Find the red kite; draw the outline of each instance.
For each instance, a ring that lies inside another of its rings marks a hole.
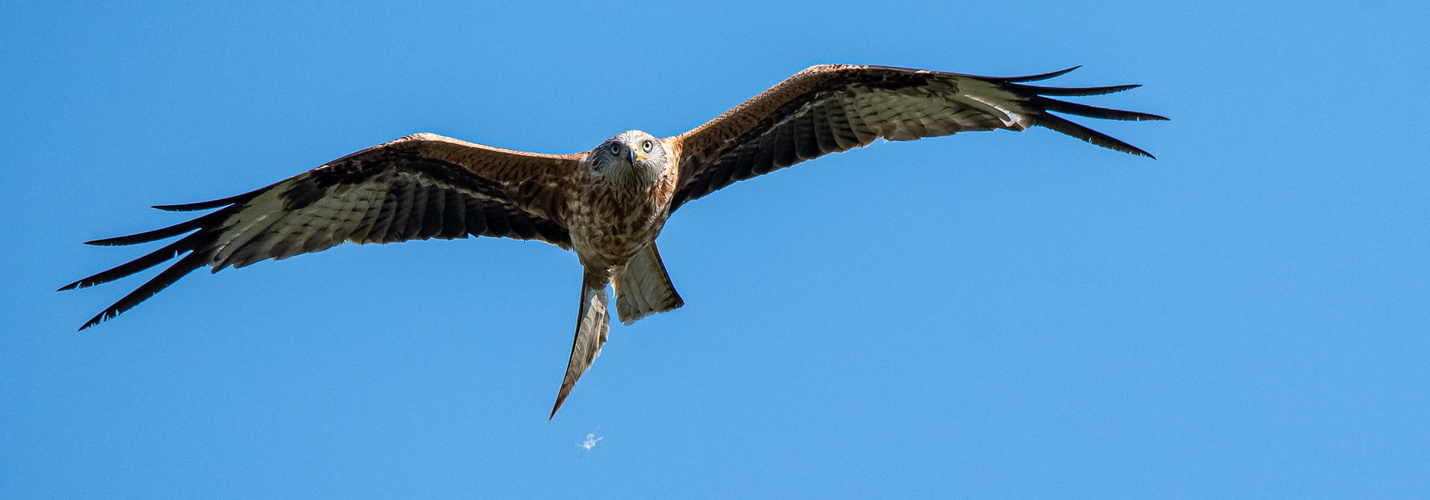
[[[1138,85],[1069,88],[1026,85],[1067,73],[1076,68],[1034,76],[999,78],[889,67],[828,65],[811,67],[689,132],[664,139],[636,130],[624,132],[586,152],[563,155],[538,154],[479,145],[432,134],[417,134],[360,151],[260,189],[215,201],[155,207],[172,211],[215,210],[189,221],[144,233],[87,242],[93,245],[127,245],[186,235],[136,260],[67,285],[60,290],[88,287],[134,274],[181,255],[177,262],[87,322],[82,330],[128,310],[195,269],[208,265],[213,271],[319,251],[350,241],[360,244],[483,236],[541,240],[576,252],[584,268],[576,331],[568,366],[551,413],[552,417],[607,341],[609,326],[607,283],[614,285],[618,316],[625,323],[682,306],[654,244],[667,218],[682,205],[733,183],[829,154],[866,146],[881,138],[900,141],[995,129],[1021,130],[1039,125],[1105,148],[1152,157],[1138,148],[1058,116],[1052,112],[1115,120],[1166,120],[1151,114],[1102,108],[1056,100],[1048,96],[1092,96],[1132,89]]]

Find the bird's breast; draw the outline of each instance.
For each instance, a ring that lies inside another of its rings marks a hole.
[[[631,192],[594,185],[582,190],[581,195],[574,200],[570,209],[571,218],[569,224],[574,249],[585,265],[606,268],[623,265],[638,251],[657,237],[669,213],[668,209],[674,190],[673,183],[662,180],[644,192]]]

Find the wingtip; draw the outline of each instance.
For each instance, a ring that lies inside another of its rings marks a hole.
[[[564,393],[559,395],[548,417],[548,421],[551,421],[562,406],[566,397],[568,393]]]
[[[175,204],[153,205],[152,208],[165,211],[176,212],[183,212],[207,210],[243,202],[248,201],[273,186],[269,186],[263,188],[228,197],[207,201],[191,203]]]
[[[105,311],[96,316],[92,318],[78,329],[77,332],[81,332],[89,328],[96,326],[107,319],[109,319],[106,316],[109,311]]]
[[[1157,158],[1149,152],[1121,141],[1117,141],[1116,145],[1103,144],[1085,139],[1082,140],[1099,146],[1104,147],[1136,156],[1140,156],[1156,160]]]
[[[164,205],[151,205],[150,208],[171,212],[182,212],[202,210],[204,208],[190,208],[190,206],[199,204],[168,204]]]
[[[994,78],[994,80],[998,80],[1009,83],[1019,83],[1045,80],[1057,77],[1069,73],[1082,67],[1082,65],[1077,65],[1062,70],[1040,74],[1012,77]]]

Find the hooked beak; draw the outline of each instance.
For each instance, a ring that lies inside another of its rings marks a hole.
[[[629,162],[633,164],[640,160],[644,160],[648,158],[648,156],[644,154],[637,152],[635,148],[628,148],[627,151],[627,158]]]

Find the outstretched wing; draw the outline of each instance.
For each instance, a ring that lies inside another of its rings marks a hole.
[[[218,210],[170,227],[133,235],[86,242],[92,245],[129,245],[189,234],[145,256],[70,284],[59,290],[83,288],[119,279],[185,254],[177,262],[84,324],[82,330],[130,309],[197,268],[209,266],[216,272],[228,266],[241,267],[266,259],[280,259],[329,248],[345,242],[384,243],[434,238],[453,239],[470,235],[542,240],[569,250],[571,243],[566,223],[566,198],[572,173],[583,154],[557,156],[536,154],[484,146],[432,134],[418,134],[360,151],[261,189],[220,200],[154,207],[171,211]]]
[[[678,183],[671,210],[730,184],[831,153],[866,146],[881,137],[890,140],[907,140],[955,134],[959,132],[1004,129],[1019,131],[1039,125],[1114,150],[1151,157],[1141,149],[1050,113],[1057,112],[1103,119],[1126,120],[1167,120],[1157,115],[1089,106],[1051,99],[1046,96],[1085,96],[1106,94],[1134,88],[1139,85],[1080,88],[1042,87],[1022,84],[1056,77],[1077,68],[1033,76],[997,78],[900,68],[869,66],[828,65],[811,67],[695,129],[674,138],[681,151]]]

